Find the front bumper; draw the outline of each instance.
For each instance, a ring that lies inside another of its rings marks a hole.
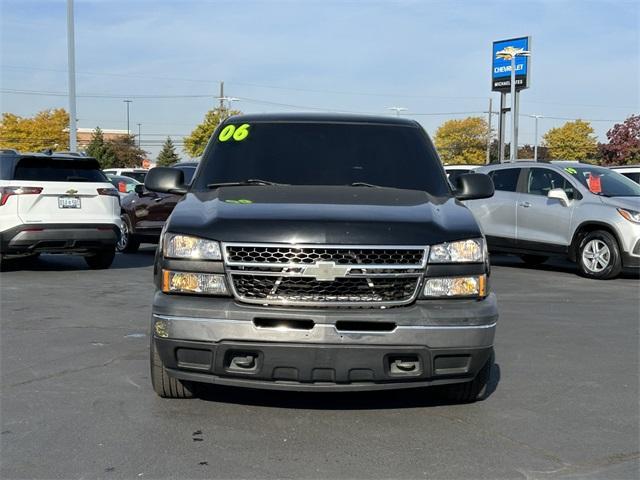
[[[8,255],[42,252],[51,253],[83,253],[98,249],[114,246],[118,241],[120,234],[119,226],[114,224],[25,224],[0,232],[0,253]]]
[[[364,390],[415,387],[438,384],[465,382],[473,379],[489,357],[492,348],[498,315],[495,296],[491,295],[484,300],[420,301],[408,307],[380,310],[266,308],[240,305],[229,299],[167,295],[157,292],[154,299],[152,319],[152,332],[156,332],[156,322],[163,337],[153,336],[162,361],[170,375],[184,380],[259,388],[303,390]],[[305,326],[300,328],[264,327],[278,320]],[[378,324],[391,325],[386,331],[374,331]]]

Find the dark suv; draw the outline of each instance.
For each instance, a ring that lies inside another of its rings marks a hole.
[[[191,186],[186,187],[181,170],[160,167],[150,171],[144,183],[149,191],[183,195],[163,229],[154,269],[157,289],[152,305],[151,372],[154,389],[162,397],[189,397],[196,382],[274,389],[315,390],[362,390],[414,387],[443,384],[458,401],[474,401],[486,388],[493,361],[493,340],[498,316],[495,296],[488,289],[489,268],[485,240],[472,214],[459,200],[490,197],[494,186],[488,176],[477,174],[461,175],[452,191],[431,141],[418,122],[397,118],[298,114],[232,116],[217,129],[207,147]]]
[[[147,190],[141,185],[137,185],[134,193],[122,199],[122,232],[117,247],[119,251],[126,253],[132,253],[137,251],[141,243],[157,243],[162,229],[166,220],[177,203],[181,198],[183,194],[167,193],[160,193]],[[183,172],[185,184],[190,184],[199,162],[181,162],[169,167]]]

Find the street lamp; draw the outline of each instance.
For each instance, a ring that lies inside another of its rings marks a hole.
[[[504,60],[511,60],[511,78],[510,83],[512,127],[512,137],[510,151],[510,161],[514,163],[517,159],[517,123],[516,100],[516,58],[519,56],[530,56],[530,52],[521,48],[509,46],[504,49],[496,52],[496,56]]]
[[[537,163],[538,155],[538,121],[540,118],[544,118],[543,116],[539,115],[530,115],[530,117],[535,119],[535,130],[534,136],[535,134],[534,149],[534,161],[536,161]]]
[[[406,111],[409,109],[402,107],[397,106],[393,106],[391,107],[387,107],[388,110],[391,110],[396,112],[396,116],[400,116],[400,112]]]
[[[222,105],[226,100],[227,105],[226,109],[228,113],[229,112],[231,108],[231,103],[235,101],[240,101],[240,99],[235,97],[221,96],[220,97],[216,97],[221,103]]]
[[[131,102],[132,104],[132,100],[123,100],[124,103],[126,103],[126,111],[127,131],[127,135],[131,134],[130,133],[130,124],[129,107]]]
[[[141,148],[141,123],[137,123],[138,129],[138,148]]]

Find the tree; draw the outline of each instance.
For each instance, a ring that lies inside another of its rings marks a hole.
[[[579,120],[571,122],[566,122],[563,126],[550,129],[543,137],[543,145],[548,147],[550,158],[566,160],[585,160],[594,157],[597,152],[597,142],[594,131],[589,122]]]
[[[482,117],[470,117],[460,120],[449,120],[440,126],[436,132],[434,139],[436,147],[443,162],[449,164],[484,164],[486,160],[486,149],[489,132],[488,124]]]
[[[174,145],[170,137],[168,137],[164,144],[157,158],[156,163],[157,166],[169,166],[181,160],[175,151]]]
[[[3,113],[0,125],[0,148],[10,148],[25,151],[40,151],[45,149],[60,150],[69,150],[69,136],[68,132],[69,114],[63,109],[51,109],[39,112],[32,118],[19,116],[11,113]]]
[[[599,144],[599,150],[601,154],[601,162],[606,165],[619,165],[636,163],[640,162],[640,115],[632,115],[621,124],[615,124],[607,133],[608,144]]]
[[[137,167],[141,167],[145,156],[145,152],[135,145],[135,139],[133,135],[123,135],[105,142],[105,146],[110,150],[113,155],[112,165],[103,165],[103,168],[116,168]]]
[[[192,157],[196,157],[201,156],[209,140],[217,126],[229,116],[240,114],[240,111],[223,109],[212,109],[207,112],[203,121],[192,131],[190,135],[184,138],[184,150]]]
[[[101,168],[107,168],[112,167],[115,163],[115,155],[114,153],[105,142],[102,131],[98,126],[94,131],[90,142],[85,150],[86,154],[97,159],[101,166]]]

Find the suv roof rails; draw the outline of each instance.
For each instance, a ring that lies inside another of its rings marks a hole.
[[[53,154],[66,155],[77,157],[87,157],[85,156],[87,155],[82,152],[61,151],[60,151],[55,151],[57,152],[53,152]]]
[[[18,151],[19,150],[6,148],[7,149],[0,149],[0,153],[3,154],[11,154],[18,155],[21,153]]]

